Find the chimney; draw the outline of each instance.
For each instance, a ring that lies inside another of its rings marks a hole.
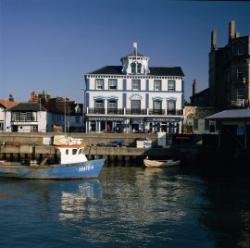
[[[14,98],[12,94],[9,94],[9,99],[7,99],[11,102],[14,102]]]
[[[197,90],[196,87],[197,86],[196,79],[194,79],[192,85],[192,96],[194,96],[195,95]]]
[[[217,46],[217,34],[215,30],[214,29],[211,33],[211,50],[216,50]]]
[[[229,40],[231,40],[235,38],[236,36],[235,25],[236,27],[235,22],[234,20],[231,20],[229,24]]]
[[[236,32],[235,37],[235,38],[239,38],[240,37],[240,33],[238,32]]]

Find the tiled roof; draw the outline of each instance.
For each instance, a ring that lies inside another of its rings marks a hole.
[[[18,103],[15,102],[3,99],[0,99],[0,105],[1,105],[6,109],[10,108],[16,105]]]
[[[18,111],[16,112],[21,111],[47,111],[46,108],[45,108],[38,103],[20,103],[15,106],[8,109],[10,111],[14,111],[12,112]]]
[[[233,109],[229,110],[225,110],[217,113],[213,115],[207,117],[207,119],[239,119],[246,118],[250,119],[250,109]]]
[[[184,76],[184,74],[181,68],[182,67],[149,67],[150,73],[146,75],[163,76]],[[124,75],[124,73],[122,73],[122,66],[106,66],[88,73],[86,74],[100,74],[104,75],[108,74],[119,75]],[[140,75],[139,73],[138,75]]]

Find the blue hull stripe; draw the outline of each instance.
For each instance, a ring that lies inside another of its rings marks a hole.
[[[35,167],[19,165],[17,166],[0,166],[0,177],[22,178],[33,179],[66,179],[89,178],[95,178],[99,176],[104,165],[105,159],[99,159],[87,161],[83,163],[79,163],[68,165],[55,165],[43,167]]]

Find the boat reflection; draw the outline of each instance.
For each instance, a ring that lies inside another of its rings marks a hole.
[[[160,168],[151,168],[138,170],[134,168],[121,168],[111,168],[103,171],[102,183],[105,190],[105,195],[102,201],[104,207],[103,211],[107,217],[111,216],[116,217],[119,221],[123,221],[144,224],[151,224],[164,221],[180,221],[186,214],[183,205],[183,198],[187,199],[187,198],[192,196],[194,192],[185,186],[182,181],[176,180],[176,173],[169,173]],[[116,181],[119,180],[120,185],[115,186],[110,184],[110,181]],[[104,201],[108,200],[109,204]]]
[[[100,182],[96,179],[97,180],[86,180],[76,185],[75,183],[73,188],[68,187],[61,192],[61,211],[59,211],[59,221],[78,221],[82,219],[86,216],[90,218],[94,218],[98,217],[98,212],[95,208],[95,203],[102,198],[102,187]]]

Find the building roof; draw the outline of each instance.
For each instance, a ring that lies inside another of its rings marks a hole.
[[[10,111],[14,111],[12,112],[18,111],[16,112],[21,111],[47,111],[46,108],[45,108],[38,103],[20,103],[15,106],[8,109]]]
[[[237,109],[225,110],[221,112],[219,112],[213,115],[207,117],[206,119],[243,119],[250,118],[250,110],[249,108],[247,109]]]
[[[206,96],[208,93],[209,95],[209,88],[207,88],[203,90],[197,93],[196,93],[189,98],[192,98]]]
[[[146,75],[163,76],[184,76],[184,74],[181,68],[182,67],[149,67],[150,73]],[[122,66],[106,66],[88,73],[86,74],[94,74],[105,75],[109,74],[116,75],[124,75],[124,73],[122,71]]]
[[[0,99],[0,105],[1,105],[6,109],[10,108],[16,105],[18,103],[15,102],[3,99]]]

